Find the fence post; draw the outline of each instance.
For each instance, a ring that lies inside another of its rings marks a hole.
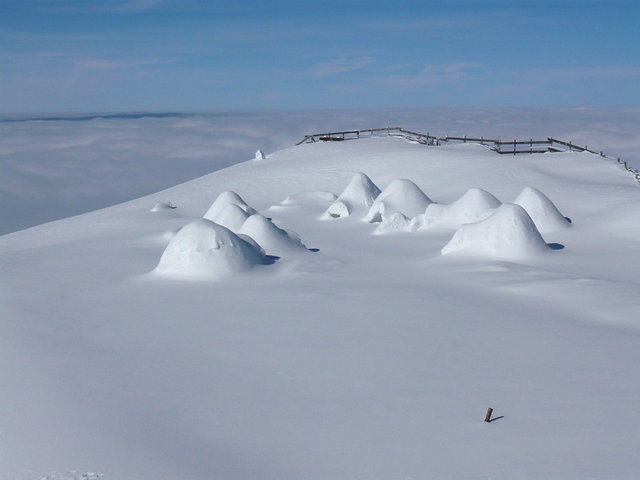
[[[493,408],[488,408],[485,418],[484,422],[491,422],[491,417],[493,412]]]
[[[513,154],[515,157],[516,153],[516,141],[514,138],[513,145]]]

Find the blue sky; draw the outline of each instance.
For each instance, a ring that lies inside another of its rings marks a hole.
[[[426,106],[569,106],[640,107],[640,1],[442,1],[438,2],[384,1],[188,1],[159,0],[121,1],[64,1],[0,0],[0,111],[5,112],[72,112],[154,110],[257,109],[299,109]]]

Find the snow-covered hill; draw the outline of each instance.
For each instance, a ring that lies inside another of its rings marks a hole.
[[[103,472],[103,480],[266,479],[638,478],[640,433],[640,294],[640,187],[620,166],[590,154],[564,153],[503,157],[479,145],[424,147],[393,137],[327,144],[307,144],[277,152],[260,161],[249,161],[134,201],[0,237],[2,257],[2,440],[0,474],[8,479],[81,478],[51,472]],[[387,192],[381,223],[364,221],[370,206],[364,204],[341,218],[323,215],[358,172],[368,175],[372,186]],[[224,275],[164,275],[161,259],[169,258],[169,273],[224,267]],[[209,220],[200,220],[221,193],[231,191],[243,197],[216,208]],[[494,408],[495,422],[482,422],[488,406]],[[220,214],[227,226],[212,226]],[[178,208],[154,208],[167,201]]]

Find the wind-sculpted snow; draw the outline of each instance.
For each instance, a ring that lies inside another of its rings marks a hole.
[[[162,276],[183,279],[219,279],[231,274],[246,271],[257,265],[262,265],[270,263],[265,255],[252,244],[240,238],[225,227],[205,219],[198,219],[183,227],[168,244],[154,272]]]
[[[399,212],[395,212],[380,222],[374,231],[374,234],[380,234],[393,233],[405,231],[413,231],[411,219],[407,218],[403,213]]]
[[[502,157],[478,145],[444,145],[432,148],[398,139],[376,137],[346,142],[319,142],[276,152],[263,162],[248,161],[140,199],[1,237],[0,414],[2,419],[1,480],[37,480],[52,471],[104,472],[104,480],[319,479],[443,479],[488,478],[635,479],[639,470],[640,418],[637,414],[640,391],[640,298],[640,191],[623,170],[595,155],[570,152]],[[341,192],[355,171],[367,172],[374,180],[406,178],[421,186],[434,201],[453,203],[470,187],[481,187],[502,200],[513,200],[527,184],[541,188],[574,223],[543,238],[521,206],[506,204],[480,222],[462,225],[456,234],[449,227],[410,231],[413,220],[398,211],[376,225],[361,221],[368,208],[358,206],[351,220],[318,221],[334,197],[313,192]],[[307,245],[320,248],[316,255],[298,247],[274,260],[257,241],[257,230],[236,234],[201,217],[220,191],[240,192],[257,211],[279,204],[269,215],[273,223],[299,232]],[[175,201],[177,210],[149,213],[154,203]],[[494,408],[495,422],[483,423],[488,406]],[[269,144],[259,139],[246,152]],[[160,260],[167,273],[152,272]]]
[[[491,216],[479,222],[462,225],[455,233],[452,239],[442,249],[441,253],[444,255],[458,252],[473,256],[478,256],[509,260],[524,260],[550,250],[532,220],[527,213],[521,206],[513,204],[503,204]]]
[[[152,212],[169,211],[175,209],[177,207],[170,202],[159,202],[154,205],[150,211]]]
[[[215,222],[228,205],[235,205],[246,212],[249,216],[258,212],[248,205],[236,192],[230,191],[225,191],[220,194],[213,203],[204,215],[203,218],[210,220]]]
[[[421,217],[416,219],[416,229],[427,229],[435,227],[452,228],[457,228],[463,224],[481,221],[491,215],[495,209],[499,207],[501,203],[495,196],[485,190],[478,188],[471,188],[460,198],[450,204],[439,204],[433,203],[428,206],[425,213]]]
[[[221,211],[211,220],[216,223],[225,227],[232,231],[237,233],[244,223],[251,215],[245,210],[236,204],[230,203],[223,207]]]
[[[381,193],[380,189],[374,184],[368,176],[363,173],[357,173],[352,178],[350,182],[337,199],[325,212],[323,216],[324,219],[335,218],[341,218],[349,216],[356,211],[371,207],[375,200]]]
[[[285,256],[295,252],[306,251],[306,247],[300,238],[292,232],[289,232],[276,226],[272,221],[259,214],[254,214],[245,221],[238,233],[246,235],[255,240],[265,251],[268,255]]]
[[[549,233],[569,227],[571,224],[562,214],[551,200],[546,195],[536,188],[528,186],[524,188],[513,202],[523,207],[527,212],[541,233]]]
[[[401,213],[405,216],[411,218],[424,212],[428,205],[432,203],[431,199],[411,180],[403,179],[399,179],[391,182],[380,194],[375,200],[364,219],[366,221],[372,223],[378,223],[397,212]]]

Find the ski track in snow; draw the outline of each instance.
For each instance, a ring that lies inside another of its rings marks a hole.
[[[513,157],[497,155],[475,144],[428,148],[387,137],[334,144],[311,144],[279,151],[263,160],[243,163],[134,201],[0,237],[2,256],[2,379],[3,443],[0,468],[9,479],[40,478],[53,471],[104,472],[104,480],[265,479],[636,478],[639,470],[640,330],[640,188],[619,166],[582,152]],[[511,261],[475,256],[439,255],[455,228],[374,236],[376,225],[362,221],[366,208],[347,218],[319,220],[334,196],[308,192],[341,192],[356,172],[365,172],[383,191],[394,179],[409,178],[436,203],[451,204],[471,188],[482,188],[508,204],[528,185],[542,190],[572,222],[572,227],[542,234],[545,242],[565,247]],[[232,190],[283,229],[293,229],[315,253],[288,256],[220,281],[187,281],[149,276],[176,230],[203,216],[220,193]],[[178,208],[149,212],[155,205],[169,200]],[[487,424],[482,421],[488,406],[500,420]]]

